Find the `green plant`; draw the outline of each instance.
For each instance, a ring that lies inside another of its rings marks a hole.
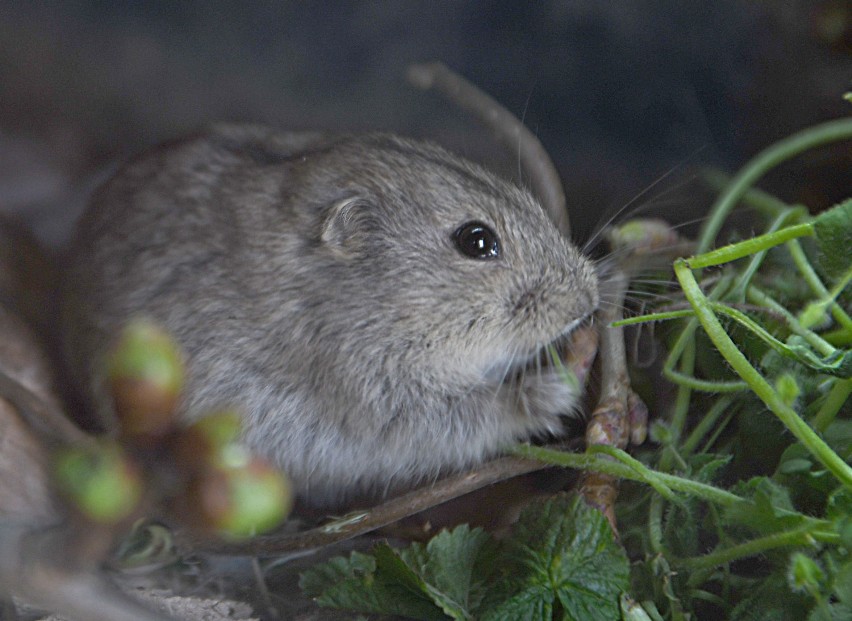
[[[337,559],[304,575],[303,588],[320,603],[370,612],[389,612],[427,619],[533,618],[537,619],[618,618],[617,600],[629,592],[635,603],[622,599],[621,618],[685,620],[699,618],[821,620],[852,618],[852,411],[849,398],[852,388],[852,291],[852,198],[817,216],[751,188],[764,173],[784,160],[827,142],[852,139],[852,119],[842,119],[803,131],[765,150],[729,182],[711,174],[711,183],[725,185],[699,238],[695,256],[675,261],[674,272],[687,306],[623,320],[620,325],[666,321],[668,352],[662,374],[678,388],[672,404],[651,403],[660,410],[650,433],[654,443],[631,455],[614,447],[592,446],[577,455],[529,445],[516,446],[514,453],[571,468],[596,471],[625,480],[617,511],[621,539],[630,561],[630,579],[610,581],[604,616],[576,616],[568,602],[582,596],[551,579],[536,584],[550,594],[524,599],[531,569],[549,559],[529,550],[570,517],[572,525],[559,540],[560,562],[568,558],[585,568],[587,580],[601,579],[600,569],[575,560],[586,544],[573,535],[603,522],[595,511],[578,509],[578,502],[561,500],[529,509],[507,542],[496,544],[481,531],[461,530],[440,534],[429,544],[396,551],[380,546],[373,555]],[[709,251],[733,208],[742,201],[756,210],[765,227],[763,234]],[[471,577],[461,605],[437,585],[448,577],[434,558],[465,558]],[[524,607],[500,617],[493,599],[524,601]],[[602,572],[616,575],[622,566],[615,553]]]

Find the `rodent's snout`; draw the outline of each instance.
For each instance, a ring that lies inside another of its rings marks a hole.
[[[520,279],[514,284],[517,288],[507,301],[506,310],[510,322],[514,327],[514,345],[523,350],[533,350],[566,335],[587,319],[597,310],[599,303],[598,279],[590,261],[577,254],[569,263],[550,262],[531,283],[529,279]]]

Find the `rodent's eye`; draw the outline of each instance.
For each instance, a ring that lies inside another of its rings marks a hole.
[[[454,232],[453,237],[457,249],[463,254],[471,258],[483,260],[494,259],[500,257],[500,246],[498,238],[492,229],[482,222],[474,221],[463,224]]]

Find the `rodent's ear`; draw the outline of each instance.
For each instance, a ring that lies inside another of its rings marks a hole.
[[[360,245],[359,241],[363,238],[368,226],[369,215],[369,206],[361,197],[348,197],[335,203],[329,208],[322,226],[321,235],[321,241],[337,253],[343,256],[352,256],[357,250]]]

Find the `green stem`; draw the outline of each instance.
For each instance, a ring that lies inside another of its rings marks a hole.
[[[648,526],[650,545],[653,552],[661,555],[665,554],[665,546],[663,542],[663,537],[662,520],[664,503],[662,497],[658,495],[654,495],[651,499],[649,507]]]
[[[838,348],[845,348],[852,347],[852,331],[842,328],[838,328],[829,332],[823,333],[822,336],[827,342]]]
[[[713,432],[704,444],[700,452],[707,453],[711,451],[711,450],[730,423],[734,416],[734,412],[728,412],[721,424],[716,427]]]
[[[691,380],[697,380],[694,376],[696,360],[694,334],[698,324],[697,319],[693,317],[687,323],[677,340],[664,365],[663,374],[673,382],[679,384],[673,410],[670,417],[673,442],[679,442],[685,426],[695,384]],[[672,454],[668,451],[663,451],[657,464],[661,470],[666,471],[671,469]],[[673,366],[679,360],[681,369],[676,373]]]
[[[615,447],[604,445],[590,445],[587,450],[587,453],[594,454],[605,454],[632,468],[641,479],[656,490],[658,494],[670,502],[677,502],[677,499],[670,488],[657,477],[655,472],[625,452]]]
[[[777,231],[768,233],[706,252],[690,258],[689,263],[691,268],[696,269],[723,264],[763,251],[796,238],[814,234],[814,227],[811,222],[786,227]]]
[[[793,209],[800,209],[807,214],[807,209],[785,203],[775,196],[757,188],[751,187],[741,196],[741,202],[747,206],[755,209],[766,217],[776,217],[783,212]],[[701,176],[708,186],[718,194],[725,192],[731,184],[732,176],[715,169],[702,170]]]
[[[812,524],[805,528],[798,528],[793,530],[780,532],[723,549],[701,556],[682,560],[681,563],[693,572],[700,572],[720,566],[742,558],[758,555],[775,548],[794,546],[813,546],[817,541],[835,544],[839,543],[841,537],[837,533],[815,530]]]
[[[679,388],[671,425],[675,437],[679,438],[688,410],[692,390],[715,393],[740,392],[749,388],[745,382],[738,380],[727,381],[719,380],[703,380],[693,376],[695,359],[695,345],[694,332],[698,325],[697,319],[693,318],[684,328],[674,343],[664,364],[662,371],[663,375],[673,383],[677,384]],[[680,370],[676,371],[673,366],[680,360]],[[693,316],[695,311],[690,311]]]
[[[662,370],[664,376],[679,387],[674,409],[671,419],[671,427],[676,439],[679,439],[688,410],[693,390],[716,393],[723,392],[739,392],[747,389],[745,382],[740,381],[702,380],[694,377],[695,361],[695,341],[694,334],[699,322],[694,316],[686,324],[670,350]],[[729,289],[733,278],[729,275],[723,275],[708,294],[709,299],[719,300]],[[673,368],[680,361],[680,371]]]
[[[811,420],[812,426],[819,432],[824,432],[827,428],[834,420],[838,412],[852,392],[852,379],[845,380],[836,380],[833,386],[819,410]]]
[[[648,484],[646,475],[623,463],[617,462],[602,455],[591,453],[570,453],[524,444],[514,446],[511,450],[515,455],[569,468],[595,471],[615,477]],[[675,491],[686,493],[704,500],[725,506],[748,501],[735,494],[713,486],[657,471],[650,471],[658,482]]]
[[[701,291],[686,261],[679,259],[674,264],[675,273],[687,298],[696,311],[698,318],[714,345],[733,368],[748,384],[755,393],[776,415],[798,440],[802,442],[808,449],[826,468],[832,472],[845,487],[852,488],[852,468],[841,459],[797,414],[792,408],[788,406],[772,387],[748,361],[732,341],[711,309],[711,304]]]
[[[833,297],[811,265],[798,241],[794,239],[787,242],[787,247],[798,269],[813,292],[820,298],[826,300],[832,300],[831,305],[831,311],[832,315],[838,323],[842,325],[845,330],[852,331],[852,319],[837,303],[833,301]]]
[[[690,309],[671,311],[645,314],[634,317],[622,319],[611,323],[610,327],[620,327],[651,322],[683,318],[694,317],[694,312]]]
[[[747,163],[733,179],[726,192],[719,196],[702,231],[695,254],[706,252],[712,245],[718,233],[731,211],[752,185],[769,170],[780,163],[814,147],[837,141],[852,139],[852,118],[843,118],[808,128],[774,144],[760,153]]]
[[[729,395],[718,399],[702,418],[682,445],[681,452],[688,457],[696,448],[703,437],[708,433],[715,428],[718,420],[730,405],[733,400]]]
[[[820,358],[808,349],[789,346],[776,338],[755,321],[739,310],[719,303],[709,302],[710,311],[729,317],[744,327],[781,355],[794,360],[814,370],[840,376],[844,371],[842,366],[843,358],[831,357],[835,359]],[[832,353],[836,352],[833,347]]]
[[[670,370],[664,371],[664,376],[673,383],[678,384],[680,388],[703,392],[714,393],[731,393],[744,391],[749,388],[746,383],[738,380],[722,381],[702,380],[678,371]],[[678,412],[683,411],[678,408]]]
[[[755,285],[751,285],[748,289],[747,294],[747,300],[752,303],[761,306],[770,310],[784,318],[787,326],[791,331],[805,339],[814,349],[818,351],[824,356],[829,356],[835,352],[836,348],[822,338],[817,334],[801,325],[797,318],[782,305]]]
[[[770,249],[766,249],[756,253],[750,260],[748,265],[727,299],[732,299],[740,301],[745,298],[745,291],[751,283],[754,276],[764,261]],[[770,225],[767,233],[775,232],[781,229],[790,221],[794,219],[800,219],[808,213],[804,208],[783,210],[774,220]]]

